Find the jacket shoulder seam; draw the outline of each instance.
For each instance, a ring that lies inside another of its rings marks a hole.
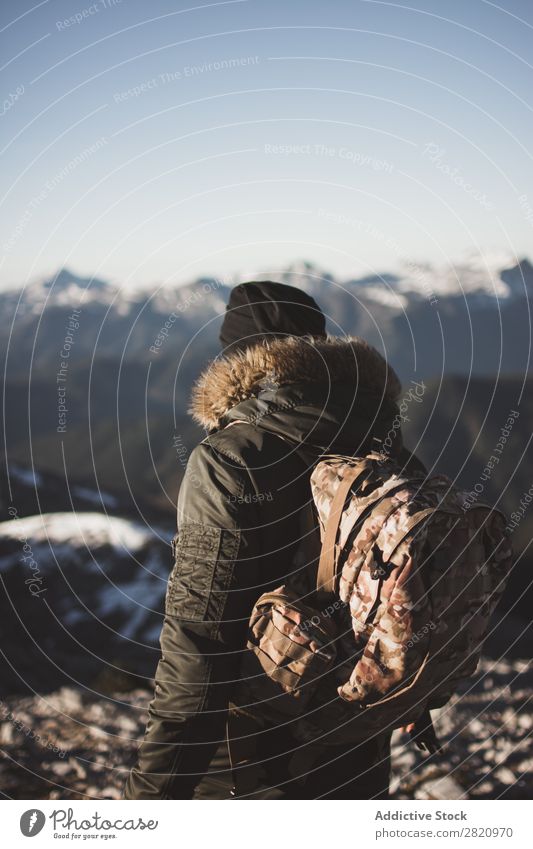
[[[245,471],[247,471],[247,467],[243,460],[234,453],[226,448],[215,446],[210,442],[212,437],[208,436],[199,444],[206,445],[214,455],[220,455],[233,461]]]

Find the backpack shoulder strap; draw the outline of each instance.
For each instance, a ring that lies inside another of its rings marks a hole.
[[[317,593],[322,594],[331,594],[335,592],[336,586],[336,566],[338,550],[336,542],[343,511],[346,500],[353,484],[362,475],[367,473],[368,461],[362,460],[347,469],[343,476],[335,493],[325,530],[317,574]]]

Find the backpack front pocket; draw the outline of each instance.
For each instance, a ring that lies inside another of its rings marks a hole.
[[[336,630],[330,618],[300,601],[297,594],[283,586],[271,592],[262,595],[255,604],[250,621],[247,647],[255,654],[264,673],[285,692],[298,699],[308,701],[321,679],[333,666],[336,656]]]

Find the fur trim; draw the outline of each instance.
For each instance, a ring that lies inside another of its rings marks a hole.
[[[329,380],[336,383],[352,382],[358,371],[359,386],[366,390],[382,394],[396,401],[401,391],[401,384],[396,374],[377,350],[359,337],[300,337],[290,336],[260,343],[243,351],[230,354],[212,362],[203,372],[193,388],[190,412],[197,423],[209,430],[218,427],[225,414],[234,406],[265,388],[298,383],[314,383]]]

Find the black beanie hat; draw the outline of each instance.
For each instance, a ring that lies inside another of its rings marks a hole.
[[[225,354],[237,350],[243,350],[265,339],[288,336],[325,336],[325,317],[314,299],[296,287],[270,281],[253,281],[236,286],[232,289],[219,337]]]

